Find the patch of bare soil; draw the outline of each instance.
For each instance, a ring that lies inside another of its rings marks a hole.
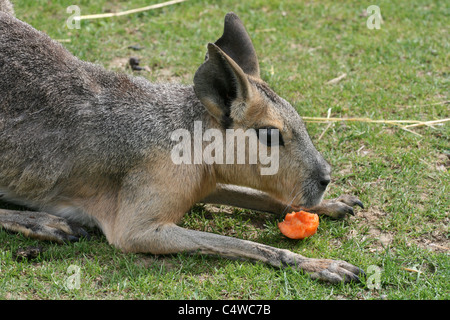
[[[364,240],[368,237],[374,240],[371,244],[371,251],[375,251],[382,250],[391,244],[394,238],[394,232],[387,232],[383,230],[379,227],[381,221],[387,217],[387,213],[382,210],[376,206],[367,209],[359,212],[356,219],[360,220],[360,225],[368,227],[367,234],[363,236],[362,240]],[[355,236],[355,234],[350,234],[350,236]],[[356,233],[356,230],[353,231]]]
[[[159,69],[152,70],[153,74],[158,80],[158,82],[180,83],[181,83],[185,82],[189,80],[189,76],[184,74],[182,75],[176,75],[171,69],[165,68],[157,68]]]
[[[108,69],[119,72],[124,72],[133,73],[133,75],[146,77],[149,76],[157,82],[162,83],[187,83],[192,82],[191,75],[187,74],[176,74],[172,69],[168,68],[163,68],[160,66],[149,66],[145,64],[145,61],[139,61],[142,59],[136,58],[140,63],[139,66],[139,70],[135,70],[133,71],[130,65],[130,57],[117,57],[112,59],[107,66]]]
[[[442,221],[443,222],[438,223],[432,232],[427,233],[420,237],[411,240],[420,247],[436,252],[440,252],[450,254],[450,242],[448,238],[448,226],[450,222],[448,217]]]
[[[378,207],[376,206],[359,212],[356,218],[359,220],[358,224],[362,227],[366,227],[366,234],[362,235],[362,240],[369,239],[373,240],[370,246],[370,251],[380,251],[392,244],[396,232],[383,230],[379,227],[383,222],[383,220],[388,218],[388,214]],[[434,226],[433,231],[424,234],[419,237],[416,237],[408,239],[410,244],[415,244],[420,247],[435,252],[450,253],[450,243],[447,236],[448,234],[448,229],[449,219],[447,218],[436,226]],[[349,237],[351,238],[357,236],[359,231],[354,229],[350,232]]]
[[[42,247],[38,246],[30,246],[24,249],[22,248],[18,248],[13,254],[14,259],[17,261],[32,260],[38,257],[41,253],[45,251],[46,250]]]
[[[123,71],[127,69],[129,61],[129,57],[117,57],[115,58],[109,62],[108,69],[111,69],[117,71]]]

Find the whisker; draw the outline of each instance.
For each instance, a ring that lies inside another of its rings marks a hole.
[[[295,199],[296,198],[303,192],[306,192],[308,189],[313,183],[312,181],[307,181],[305,185],[302,188],[292,199],[286,206],[284,210],[283,211],[282,215],[284,215],[288,208],[289,207],[291,206]],[[299,182],[294,186],[294,190],[300,182]],[[290,194],[291,195],[293,191],[292,190]]]
[[[302,191],[301,189],[292,199],[289,204],[288,203],[282,213],[282,217],[283,216],[288,208],[289,207],[290,207],[295,199]],[[289,195],[289,197],[291,196],[297,186],[300,182],[297,182],[294,186],[292,190]]]

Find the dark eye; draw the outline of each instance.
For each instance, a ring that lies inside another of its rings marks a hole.
[[[284,146],[284,143],[283,138],[281,134],[277,128],[271,127],[265,127],[267,128],[262,128],[256,129],[256,133],[260,142],[267,146]]]

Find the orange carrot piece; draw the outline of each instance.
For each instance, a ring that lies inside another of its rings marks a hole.
[[[319,223],[319,218],[317,214],[310,213],[303,211],[293,212],[287,214],[284,221],[277,224],[282,234],[292,239],[303,239],[312,235],[316,233]]]

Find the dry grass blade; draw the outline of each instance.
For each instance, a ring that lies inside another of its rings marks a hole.
[[[320,139],[331,124],[333,122],[354,122],[377,123],[381,123],[386,124],[393,125],[413,134],[420,136],[423,136],[418,133],[408,129],[412,127],[427,126],[433,128],[432,124],[438,124],[450,121],[450,118],[429,121],[411,120],[382,120],[384,119],[376,120],[368,118],[336,118],[329,117],[329,113],[327,117],[302,117],[305,122],[320,123],[328,123],[327,127],[324,131],[319,138]]]
[[[328,121],[337,122],[341,121],[358,122],[379,123],[386,123],[390,124],[397,123],[422,123],[422,121],[416,120],[382,120],[384,119],[379,120],[375,120],[368,118],[343,118],[329,117],[331,118],[325,117],[302,117],[305,121],[318,122],[330,122]]]
[[[450,121],[450,118],[448,118],[444,119],[437,120],[422,122],[408,125],[404,126],[408,128],[410,127],[427,126],[432,127],[433,123],[434,124],[442,123]]]
[[[403,270],[411,272],[420,273],[422,272],[419,270],[414,269],[410,268],[402,267]]]
[[[328,82],[325,83],[328,85],[335,84],[339,82],[344,79],[347,75],[345,72],[344,74],[343,74],[338,77],[328,81]]]
[[[166,2],[148,6],[140,8],[114,13],[95,14],[91,15],[87,15],[76,17],[74,18],[77,20],[97,19],[104,18],[121,16],[140,12],[156,9],[175,4],[187,1],[188,0],[171,0],[173,1],[168,1]]]
[[[322,140],[321,139],[327,130],[329,129],[333,122],[328,122],[328,125],[327,126],[319,137],[318,140]],[[331,108],[329,108],[327,112],[327,119],[329,119],[331,115]]]

